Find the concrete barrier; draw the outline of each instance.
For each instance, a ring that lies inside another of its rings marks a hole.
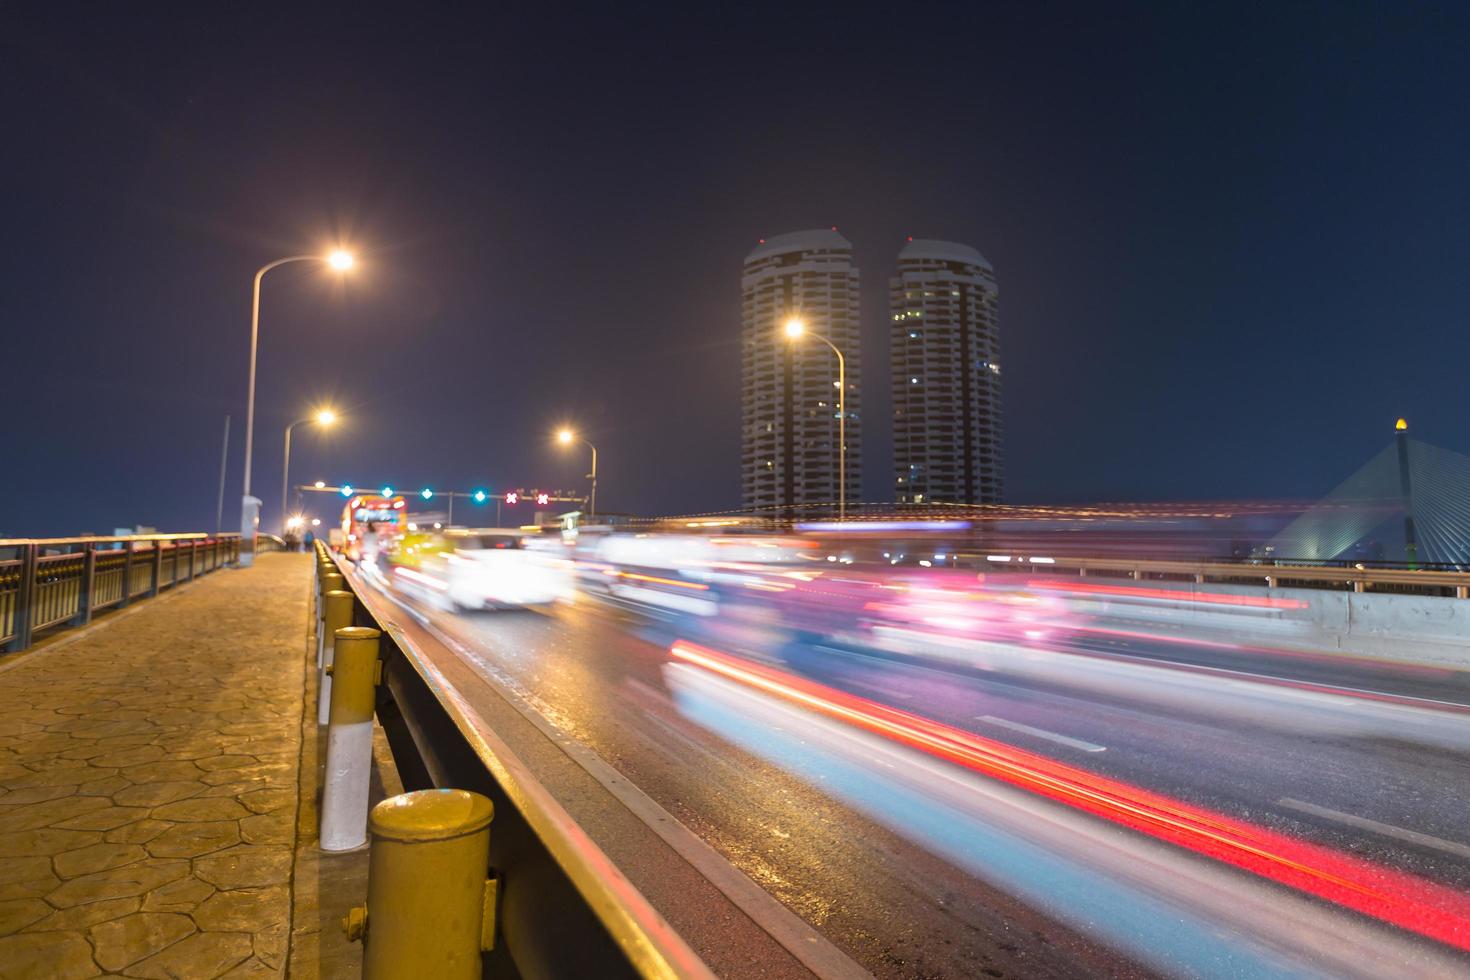
[[[1365,592],[1336,592],[1323,590],[1124,580],[1117,582],[1117,594],[1068,595],[1069,607],[1084,615],[1149,622],[1215,632],[1228,641],[1265,643],[1426,665],[1470,669],[1470,604],[1457,598]],[[1242,597],[1253,604],[1225,607],[1209,599],[1222,596]],[[1077,584],[1077,579],[1056,578],[1060,591]],[[1104,584],[1100,577],[1088,577],[1087,583]],[[1131,588],[1139,589],[1140,594],[1128,594]]]

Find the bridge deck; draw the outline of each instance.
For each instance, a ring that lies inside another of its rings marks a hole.
[[[314,838],[315,723],[302,715],[314,673],[306,670],[310,557],[269,554],[252,568],[216,574],[160,599],[145,602],[0,664],[0,960],[8,977],[87,977],[103,972],[149,977],[279,976],[290,962],[293,976],[356,972],[359,951],[325,930],[329,917],[316,896],[328,891],[340,905],[360,900],[365,878],[364,855],[317,859]],[[332,888],[320,888],[322,877],[338,879]]]

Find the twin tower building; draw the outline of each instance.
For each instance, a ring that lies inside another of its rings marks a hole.
[[[853,263],[851,243],[834,229],[798,232],[765,239],[745,257],[742,284],[742,494],[744,510],[804,515],[831,512],[840,496],[838,359],[822,337],[843,353],[846,364],[846,498],[849,508],[861,501],[864,431],[861,392],[862,364],[858,269]],[[902,503],[995,504],[1002,499],[1002,427],[998,341],[998,289],[992,267],[975,248],[949,242],[911,239],[898,255],[896,275],[888,281],[893,428],[892,500]],[[798,317],[808,333],[792,339],[782,326]]]

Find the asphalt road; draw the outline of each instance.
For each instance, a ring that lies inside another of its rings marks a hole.
[[[1255,650],[1221,652],[1116,636],[1078,635],[1054,641],[1062,653],[997,647],[980,664],[911,657],[842,643],[775,646],[721,621],[652,619],[584,600],[555,610],[451,615],[419,608],[429,623],[461,644],[457,655],[522,698],[556,727],[600,757],[863,967],[879,976],[1381,975],[1470,975],[1470,959],[1417,936],[915,753],[670,662],[669,643],[690,638],[836,689],[1297,838],[1318,843],[1459,891],[1470,891],[1470,750],[1467,714],[1411,700],[1440,692],[1432,677],[1368,666],[1334,674],[1327,663]],[[1353,692],[1322,690],[1335,680]]]

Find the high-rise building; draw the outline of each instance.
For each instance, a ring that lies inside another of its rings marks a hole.
[[[897,275],[890,280],[895,472],[895,500],[908,503],[999,503],[1003,496],[1001,378],[998,344],[998,288],[991,264],[970,246],[934,240],[911,241],[899,254]]]
[[[834,229],[798,232],[765,239],[744,259],[742,285],[742,494],[744,507],[784,514],[812,514],[839,501],[839,462],[838,363],[831,349],[815,336],[788,340],[782,326],[792,317],[800,317],[809,332],[829,339],[846,357],[847,501],[859,500],[861,457],[859,274],[852,261],[852,244]]]

